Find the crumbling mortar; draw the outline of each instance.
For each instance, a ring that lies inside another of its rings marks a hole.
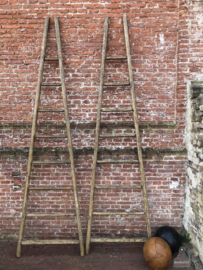
[[[169,129],[176,129],[178,124],[170,122],[169,123],[165,122],[161,122],[159,123],[139,123],[140,128],[147,128],[148,130],[153,129],[164,129],[162,128]],[[31,124],[25,123],[0,123],[0,128],[22,128],[28,130],[30,129],[31,131]],[[101,123],[100,127],[107,127],[105,128],[112,127],[127,127],[134,128],[134,124],[132,123],[126,123],[120,122],[122,123]],[[96,127],[96,123],[72,123],[70,124],[71,128],[75,127],[83,129],[85,128],[87,129],[94,128]],[[58,128],[64,128],[67,126],[64,124],[46,123],[42,124],[44,123],[38,125],[39,128],[44,127],[46,127],[47,130],[53,127]]]
[[[158,156],[161,154],[171,154],[186,155],[187,153],[187,149],[185,148],[158,148],[160,149],[152,148],[146,148],[142,150],[143,154],[151,153]],[[8,154],[19,155],[19,153],[24,154],[27,156],[29,151],[29,150],[28,146],[24,148],[4,148],[0,149],[0,153],[4,154]],[[114,149],[99,148],[98,151],[100,153],[129,153],[133,154],[136,153],[137,155],[137,148],[123,149],[118,149],[120,148]],[[48,152],[56,153],[60,152],[61,153],[67,153],[69,149],[61,148],[35,148],[34,150],[34,154],[36,154],[39,152],[45,152],[50,153]],[[91,154],[94,152],[94,148],[73,148],[74,154]]]

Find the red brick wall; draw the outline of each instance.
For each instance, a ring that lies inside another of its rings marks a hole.
[[[72,131],[73,144],[75,153],[76,170],[84,236],[86,231],[94,140],[100,70],[104,18],[107,13],[110,18],[107,55],[125,55],[124,35],[121,14],[126,13],[129,27],[130,43],[137,104],[141,131],[141,141],[144,151],[145,167],[151,220],[153,231],[164,223],[181,229],[184,206],[184,192],[186,159],[185,142],[186,81],[196,77],[201,67],[193,70],[189,70],[196,56],[201,63],[201,55],[193,39],[193,29],[190,26],[196,23],[195,13],[192,9],[188,11],[188,3],[175,1],[149,1],[142,2],[115,0],[110,3],[106,1],[95,2],[54,0],[47,1],[27,0],[1,0],[0,34],[2,39],[0,60],[2,112],[0,116],[1,126],[1,170],[0,195],[2,203],[1,237],[16,236],[18,232],[26,170],[27,154],[38,73],[45,16],[51,17],[51,21],[48,38],[47,56],[57,56],[53,17],[59,16],[66,84]],[[145,220],[131,217],[96,217],[93,222],[93,232],[99,235],[146,235]],[[126,190],[101,192],[95,193],[95,209],[121,209],[125,211],[143,208],[141,194]],[[27,221],[26,236],[49,237],[76,235],[75,219],[54,218],[53,222],[47,219],[43,221],[32,219]],[[140,177],[136,165],[99,165],[97,174],[99,183],[138,183]],[[36,211],[41,209],[41,201],[47,211],[55,210],[55,203],[62,212],[67,208],[74,209],[73,198],[68,193],[52,192],[39,196],[39,191],[30,196],[28,211]],[[69,167],[60,166],[56,169],[45,166],[36,166],[30,183],[36,185],[51,181],[62,185],[70,181]],[[101,155],[125,155],[129,157],[133,155],[132,149],[136,150],[136,144],[133,138],[123,139],[101,139],[99,147],[109,150]],[[114,114],[102,115],[103,128],[101,132],[118,132],[122,129],[132,130],[132,113]],[[103,107],[130,107],[130,93],[128,87],[114,89],[106,88],[104,92]],[[36,145],[38,150],[35,154],[36,158],[50,157],[50,153],[56,158],[68,153],[61,150],[67,147],[63,140],[37,140]],[[39,123],[45,124],[40,126],[39,133],[64,132],[64,119],[58,114],[40,114]],[[105,81],[124,81],[128,79],[127,66],[125,61],[110,61],[106,65]],[[60,88],[43,88],[40,106],[48,108],[62,108]],[[57,63],[45,63],[44,81],[58,81],[59,71]],[[21,178],[15,179],[15,172],[21,172]],[[42,153],[41,149],[47,147],[49,152]],[[112,124],[128,122],[126,126]],[[128,149],[123,154],[122,149]],[[52,151],[53,147],[59,150]],[[13,182],[18,180],[22,183]]]

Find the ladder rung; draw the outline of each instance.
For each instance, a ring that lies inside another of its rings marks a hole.
[[[126,212],[93,212],[93,215],[143,215],[146,213],[142,212],[128,212],[130,213]]]
[[[71,162],[68,160],[65,160],[61,161],[32,161],[33,164],[68,164]]]
[[[37,135],[34,137],[39,138],[65,138],[68,136],[64,135],[58,135],[54,136],[48,135]]]
[[[124,83],[120,82],[121,83],[104,83],[103,86],[126,86],[131,84],[128,82]]]
[[[64,109],[38,109],[38,112],[64,112]]]
[[[137,135],[134,133],[130,133],[128,134],[104,134],[99,136],[103,138],[110,137],[133,137]]]
[[[143,187],[141,186],[95,186],[95,189],[140,189]]]
[[[71,190],[74,188],[70,187],[29,187],[29,190]]]
[[[61,86],[61,83],[41,83],[41,86]]]
[[[79,240],[71,239],[67,240],[69,239],[66,240],[65,238],[64,240],[62,239],[57,240],[59,239],[54,240],[56,239],[52,239],[50,240],[26,240],[22,241],[22,245],[31,245],[36,244],[40,245],[47,244],[79,244]]]
[[[77,214],[73,213],[29,213],[25,216],[32,217],[53,217],[68,216],[74,216]]]
[[[129,108],[117,109],[119,108],[113,109],[106,109],[104,108],[100,110],[103,112],[124,112],[133,111],[133,108]]]
[[[91,242],[146,242],[148,238],[144,237],[142,238],[122,238],[118,239],[106,238],[91,238]]]
[[[114,60],[127,59],[127,56],[123,56],[113,57],[109,56],[111,57],[106,57],[106,60]]]
[[[56,61],[60,59],[57,58],[45,58],[46,61]]]
[[[97,163],[138,163],[138,160],[97,160]]]

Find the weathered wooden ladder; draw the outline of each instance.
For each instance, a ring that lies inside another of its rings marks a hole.
[[[49,18],[45,17],[45,22],[42,46],[41,56],[39,69],[38,82],[37,86],[35,103],[33,120],[32,127],[30,144],[25,187],[21,221],[19,235],[16,257],[21,257],[21,245],[42,244],[80,244],[80,252],[81,256],[84,256],[84,249],[82,232],[80,216],[80,212],[77,191],[77,186],[76,181],[74,159],[71,136],[69,116],[68,112],[66,91],[64,73],[62,55],[59,26],[58,18],[54,17],[55,23],[56,38],[57,44],[58,54],[58,58],[45,58],[47,39],[49,24]],[[25,221],[26,217],[60,217],[63,216],[76,216],[78,229],[79,240],[75,239],[69,239],[44,240],[23,240]],[[28,197],[29,190],[42,190],[46,191],[51,190],[73,190],[74,194],[75,205],[76,213],[55,213],[51,214],[35,213],[26,214]],[[71,187],[54,187],[50,186],[46,187],[29,187],[30,183],[30,178],[31,174],[32,164],[64,164],[70,163],[71,167],[72,180],[73,186]],[[64,138],[68,138],[69,160],[57,161],[33,161],[33,153],[35,138]],[[40,112],[64,112],[65,114],[66,129],[67,135],[50,136],[46,135],[36,135],[38,113]],[[42,86],[62,86],[62,92],[64,109],[59,110],[51,109],[39,109],[39,105],[41,89]],[[44,65],[44,61],[59,61],[60,75],[61,83],[42,83],[43,71]]]
[[[131,60],[129,40],[128,29],[126,15],[123,15],[124,31],[126,48],[127,56],[110,57],[106,57],[106,52],[108,29],[108,16],[105,17],[104,29],[103,44],[102,54],[101,71],[100,78],[99,95],[97,115],[96,132],[93,163],[92,173],[91,188],[89,210],[88,225],[86,243],[86,254],[89,254],[90,242],[145,242],[147,238],[123,238],[119,239],[105,238],[91,238],[92,216],[95,215],[145,215],[147,228],[148,238],[151,238],[151,231],[147,197],[145,181],[145,177],[142,154],[140,139],[138,118],[137,114],[135,98],[133,77]],[[134,160],[98,160],[98,151],[99,137],[125,137],[134,136],[134,134],[119,134],[114,135],[108,134],[104,135],[100,135],[100,130],[101,112],[127,112],[129,111],[133,111],[134,124],[135,128],[137,143],[137,147],[138,155],[141,176],[141,186],[95,186],[96,171],[97,163],[134,163],[138,162],[138,161]],[[123,212],[93,212],[94,194],[94,190],[98,188],[101,189],[126,189],[124,188],[133,189],[142,189],[143,193],[145,212],[135,212],[131,213]],[[130,85],[131,89],[132,108],[120,109],[102,109],[102,104],[103,86],[124,86],[126,85]],[[127,59],[128,64],[129,78],[129,83],[104,83],[104,78],[105,60],[115,60],[122,59]]]

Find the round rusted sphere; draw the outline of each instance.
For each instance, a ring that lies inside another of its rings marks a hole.
[[[166,241],[159,237],[153,237],[149,239],[148,239],[143,248],[144,257],[147,263],[152,269],[157,270],[163,270],[170,264],[172,256],[171,248],[170,247],[167,243]]]

